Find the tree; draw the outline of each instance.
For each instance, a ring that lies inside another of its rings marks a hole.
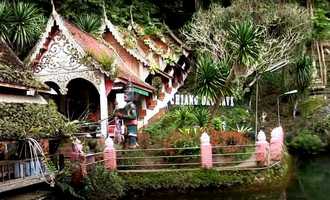
[[[230,72],[224,84],[226,87],[248,85],[250,88],[262,74],[267,71],[282,67],[293,61],[295,56],[301,51],[302,47],[311,34],[311,25],[307,10],[291,4],[279,5],[267,0],[260,1],[254,0],[245,1],[241,0],[235,0],[230,7],[224,8],[217,4],[211,5],[209,9],[198,11],[194,16],[191,22],[186,25],[181,31],[185,39],[185,43],[192,48],[203,52],[207,52],[213,55],[214,59],[219,61],[230,57]],[[246,83],[250,75],[255,75],[251,82]],[[233,84],[238,81],[242,84]],[[219,95],[217,105],[219,104]]]
[[[21,2],[13,3],[13,5],[9,5],[9,3],[5,2],[0,2],[0,18],[1,22],[0,29],[0,35],[1,39],[7,41],[10,45],[15,51],[19,55],[26,53],[26,50],[30,48],[38,38],[41,33],[42,33],[45,20],[41,12],[34,4]]]

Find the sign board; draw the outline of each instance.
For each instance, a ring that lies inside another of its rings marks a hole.
[[[171,105],[183,105],[198,106],[196,105],[210,106],[214,105],[214,102],[213,102],[206,97],[200,97],[188,94],[176,94],[171,101]],[[232,97],[223,97],[220,105],[223,106],[233,107],[234,105],[234,98]]]

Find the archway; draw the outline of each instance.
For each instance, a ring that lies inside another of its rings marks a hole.
[[[42,95],[48,100],[53,100],[56,104],[59,112],[63,114],[65,114],[65,96],[61,94],[59,85],[54,82],[50,81],[46,81],[45,84],[50,88],[50,92]]]
[[[70,81],[67,86],[68,91],[66,97],[66,115],[72,120],[77,120],[75,119],[83,120],[87,119],[92,112],[96,118],[93,120],[98,120],[100,116],[99,111],[100,113],[100,97],[98,91],[92,83],[84,79],[80,78],[77,78]]]

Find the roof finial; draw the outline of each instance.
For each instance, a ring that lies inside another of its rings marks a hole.
[[[104,1],[102,5],[103,11],[103,13],[105,22],[109,21],[108,20],[105,6],[105,2]]]
[[[52,9],[53,13],[55,10],[56,12],[55,7],[53,0],[51,0]]]

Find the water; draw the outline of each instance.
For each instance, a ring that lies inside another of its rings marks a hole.
[[[228,193],[212,191],[214,192],[209,192],[195,191],[197,192],[181,195],[176,194],[160,195],[155,195],[144,197],[138,200],[155,200],[153,199],[162,200],[330,200],[330,156],[323,156],[316,158],[296,161],[296,165],[293,174],[292,178],[287,188],[277,188],[279,189],[270,188],[266,190],[255,192],[236,192]]]
[[[292,178],[289,184],[286,188],[279,188],[275,189],[271,187],[268,189],[256,192],[233,192],[229,193],[213,191],[197,191],[187,194],[155,194],[143,197],[136,200],[182,200],[330,200],[330,156],[323,156],[316,158],[296,161],[296,166],[295,166]],[[0,195],[0,199],[12,200],[23,199],[40,199],[35,197],[29,198],[26,196],[20,196],[16,194],[5,197],[5,198]],[[54,197],[50,199],[64,199],[62,198]],[[131,200],[128,196],[125,200]]]

